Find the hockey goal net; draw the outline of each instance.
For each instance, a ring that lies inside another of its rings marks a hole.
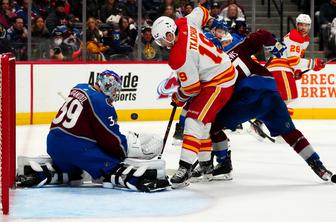
[[[1,103],[0,110],[0,195],[1,203],[0,208],[4,214],[9,214],[9,189],[14,186],[15,182],[16,155],[15,152],[15,135],[16,133],[15,128],[16,124],[15,119],[16,112],[15,103],[15,59],[8,54],[0,54],[0,99]]]

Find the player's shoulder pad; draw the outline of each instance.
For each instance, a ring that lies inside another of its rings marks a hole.
[[[288,35],[289,39],[295,42],[299,43],[303,43],[309,41],[309,39],[310,39],[308,35],[304,37],[295,29],[293,29],[293,31],[292,29]]]

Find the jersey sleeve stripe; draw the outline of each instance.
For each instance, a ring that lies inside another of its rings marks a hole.
[[[290,66],[294,66],[298,64],[299,64],[300,60],[300,58],[296,56],[293,56],[288,58],[288,62]]]
[[[186,95],[191,95],[199,93],[201,89],[201,85],[199,81],[189,86],[185,87],[181,87],[182,92]]]
[[[206,25],[209,19],[209,11],[205,8],[202,6],[199,7],[201,8],[203,12],[202,27]]]
[[[236,75],[234,66],[232,64],[232,66],[223,72],[216,76],[208,82],[202,84],[202,87],[206,87],[219,85],[230,81],[235,78]]]

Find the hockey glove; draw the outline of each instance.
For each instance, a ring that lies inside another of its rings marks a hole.
[[[295,70],[293,74],[293,78],[296,80],[298,80],[302,78],[302,70],[298,69],[296,70]]]
[[[273,45],[275,46],[269,46],[265,48],[268,49],[271,54],[278,58],[280,58],[283,54],[286,49],[287,48],[285,44],[281,42],[277,42]]]
[[[314,70],[315,71],[319,71],[325,67],[325,61],[322,60],[318,58],[314,58],[316,59],[311,59],[310,63],[311,63],[309,68]]]
[[[184,106],[184,105],[189,99],[189,97],[185,96],[181,91],[179,87],[177,91],[173,93],[171,99],[172,97],[172,104],[173,102],[176,106],[180,107]]]

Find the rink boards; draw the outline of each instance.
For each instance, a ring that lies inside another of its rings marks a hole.
[[[123,90],[120,95],[119,101],[114,104],[118,112],[119,120],[125,121],[144,120],[165,120],[169,118],[171,110],[169,95],[176,90],[178,84],[174,73],[170,68],[167,63],[117,62],[119,63],[70,63],[36,62],[31,63],[25,62],[19,62],[16,67],[16,92],[17,124],[41,124],[50,123],[57,111],[63,103],[71,88],[77,84],[88,82],[90,75],[94,76],[98,73],[106,69],[111,69],[121,75],[123,80]],[[294,118],[307,119],[336,119],[336,64],[328,64],[325,69],[319,72],[309,72],[298,82],[299,99],[290,103],[291,107],[295,109]],[[174,118],[178,118],[177,114]]]

